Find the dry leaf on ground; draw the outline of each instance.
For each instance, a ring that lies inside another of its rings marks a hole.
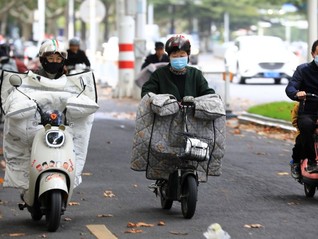
[[[113,192],[108,190],[104,192],[104,196],[108,198],[110,198],[115,197],[115,193],[114,195]]]
[[[65,220],[63,221],[72,221],[72,219],[67,217],[63,219]]]
[[[288,202],[288,205],[299,205],[301,203],[297,202]]]
[[[171,231],[168,233],[175,235],[188,235],[188,233],[184,232],[179,232]]]
[[[153,227],[154,225],[155,224],[150,224],[143,222],[134,223],[132,222],[128,222],[127,226],[128,228],[141,227]]]
[[[91,176],[93,174],[89,172],[84,172],[83,171],[82,176]]]
[[[27,234],[23,233],[10,233],[9,236],[12,237],[19,237],[24,236]]]
[[[247,228],[261,228],[264,226],[260,224],[245,224],[244,227]]]
[[[99,214],[96,216],[100,218],[105,217],[113,217],[113,215],[111,214]]]
[[[131,228],[133,229],[126,230],[125,233],[132,233],[133,234],[140,233],[144,232],[140,229]]]
[[[69,206],[73,206],[80,205],[80,203],[76,202],[69,202],[68,204]]]
[[[157,225],[160,226],[165,226],[165,222],[163,221],[159,221]]]
[[[278,172],[277,175],[282,176],[286,176],[290,174],[287,172]]]

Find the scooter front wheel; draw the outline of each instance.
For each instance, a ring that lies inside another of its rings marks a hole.
[[[48,201],[46,213],[46,219],[48,231],[53,232],[55,232],[58,228],[60,224],[61,213],[62,209],[62,194],[60,190],[55,190],[48,192],[49,194],[47,198]]]
[[[308,184],[306,183],[304,183],[304,190],[306,197],[312,198],[313,197],[314,197],[316,191],[316,187]]]
[[[183,183],[182,186],[182,190],[181,207],[183,216],[187,219],[191,219],[195,213],[197,200],[197,195],[198,185],[196,180],[194,176],[190,175],[185,178]]]
[[[173,200],[167,198],[167,196],[166,192],[168,185],[166,181],[162,186],[161,185],[159,189],[161,205],[162,209],[166,209],[167,210],[171,209],[171,208],[173,204]]]

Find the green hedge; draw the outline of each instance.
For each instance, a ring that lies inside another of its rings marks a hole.
[[[279,102],[275,102],[257,105],[249,108],[246,112],[261,115],[267,117],[284,120],[290,121],[291,119],[291,111],[294,106],[295,102],[290,102],[283,101]]]

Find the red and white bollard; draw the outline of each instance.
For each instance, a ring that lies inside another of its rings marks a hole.
[[[130,16],[123,16],[119,25],[119,54],[118,69],[119,67],[118,77],[119,77],[117,86],[115,90],[115,97],[119,98],[128,97],[132,97],[132,92],[134,81],[134,64],[135,66],[134,57],[134,46],[135,26],[134,19]]]

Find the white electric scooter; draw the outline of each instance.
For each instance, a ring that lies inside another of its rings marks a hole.
[[[44,113],[37,103],[37,110],[41,116],[41,121],[39,124],[44,126],[35,135],[32,146],[29,179],[29,187],[22,197],[24,204],[19,204],[20,211],[27,208],[30,213],[33,220],[37,221],[41,220],[42,216],[46,216],[47,227],[48,231],[53,232],[57,230],[60,224],[60,220],[71,198],[73,192],[75,175],[75,157],[73,139],[72,135],[68,131],[68,126],[66,125],[65,112],[51,111]],[[22,79],[17,75],[12,75],[9,80],[11,85],[15,87],[20,93],[33,100],[17,88],[22,85]]]

